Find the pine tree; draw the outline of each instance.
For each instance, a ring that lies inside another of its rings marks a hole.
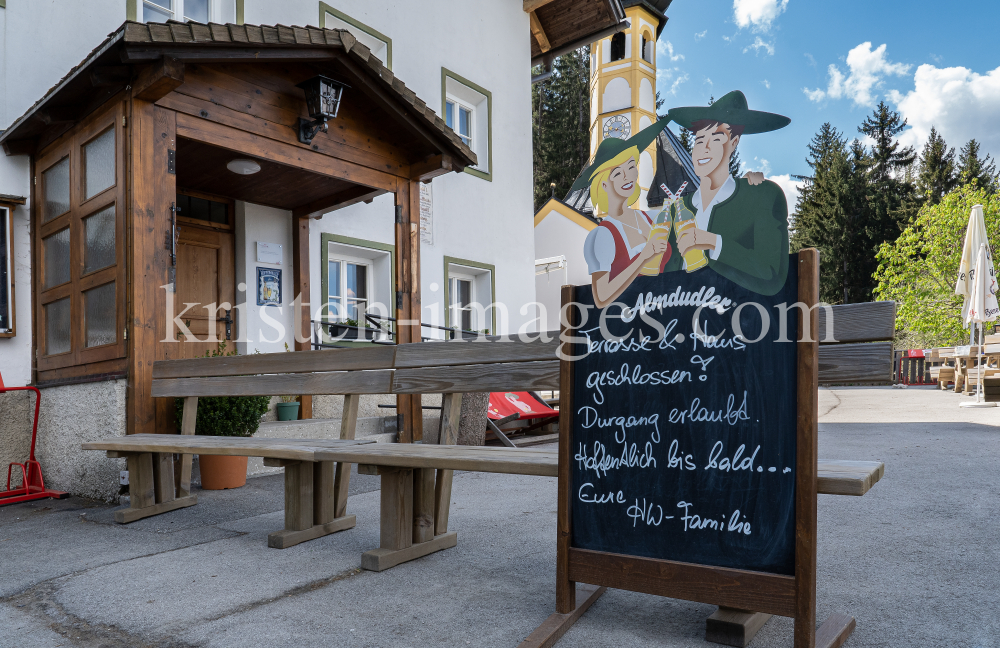
[[[679,138],[680,142],[690,154],[693,150],[694,140],[694,134],[688,129],[680,126],[680,133]]]
[[[591,156],[589,127],[590,111],[589,81],[590,67],[588,46],[558,57],[553,64],[553,76],[532,86],[534,198],[536,212],[549,199],[553,191],[550,184],[555,183],[555,196],[563,197]]]
[[[958,172],[959,182],[964,185],[974,181],[978,186],[986,189],[990,192],[996,192],[998,187],[998,175],[995,162],[988,153],[984,158],[979,158],[981,145],[974,139],[970,139],[959,153]]]
[[[954,159],[955,153],[954,148],[948,149],[945,140],[937,132],[933,126],[920,157],[917,181],[917,192],[920,198],[930,204],[937,204],[945,194],[949,193],[958,183]]]

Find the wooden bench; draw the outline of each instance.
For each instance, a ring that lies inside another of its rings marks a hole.
[[[493,341],[462,340],[350,349],[167,361],[154,363],[152,396],[187,399],[181,436],[192,435],[198,397],[266,395],[280,393],[345,395],[340,435],[344,441],[354,440],[359,399],[362,394],[443,394],[438,444],[445,446],[456,444],[462,392],[559,390],[558,342]],[[363,565],[376,571],[453,545],[458,541],[447,525],[454,469],[555,476],[555,457],[531,451],[500,448],[435,448],[425,445],[319,446],[332,443],[300,439],[297,455],[262,454],[262,449],[251,450],[257,439],[227,439],[228,445],[214,449],[214,453],[265,457],[265,465],[285,467],[288,529],[269,538],[269,546],[281,548],[331,532],[327,519],[315,515],[310,526],[303,521],[302,490],[311,482],[316,501],[333,502],[335,521],[344,516],[350,463],[358,463],[367,472],[383,475],[380,548],[363,556]],[[863,343],[892,336],[894,308],[891,303],[834,306],[834,337],[838,342],[820,348],[820,382],[884,382],[891,379],[891,343]],[[844,465],[821,474],[820,492],[862,494],[882,475],[882,466],[856,464],[853,477]],[[190,458],[201,438],[177,442],[178,436],[162,436],[159,457],[183,451],[180,472],[190,478]],[[153,497],[133,498],[131,511],[120,513],[124,522],[180,507]],[[163,481],[155,466],[147,471],[141,455],[154,452],[150,439],[144,439],[143,453],[131,452],[141,474]],[[88,444],[84,448],[121,452],[127,438]],[[825,314],[821,314],[821,335],[825,333]],[[177,497],[190,497],[186,486]],[[290,440],[265,440],[288,445]]]
[[[347,476],[335,474],[333,462],[316,459],[316,452],[334,448],[369,444],[369,441],[272,439],[202,436],[193,436],[193,430],[186,427],[183,435],[140,434],[82,444],[84,450],[104,450],[111,458],[126,458],[129,472],[130,508],[115,511],[115,521],[123,524],[196,504],[198,498],[190,494],[191,458],[193,454],[263,457],[265,462],[280,462],[285,468],[285,529],[269,534],[269,547],[283,548],[355,526],[355,515],[346,515]],[[184,419],[188,423],[187,408]]]

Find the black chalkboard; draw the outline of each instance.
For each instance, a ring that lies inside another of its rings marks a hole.
[[[605,552],[790,575],[794,574],[795,538],[796,397],[797,265],[793,254],[784,288],[769,298],[750,291],[707,268],[689,274],[682,271],[637,278],[616,301],[629,309],[611,305],[604,312],[607,331],[622,341],[604,339],[590,286],[576,287],[575,301],[589,306],[587,320],[575,331],[572,409],[573,421],[570,451],[572,547]],[[700,310],[698,333],[692,323],[699,304],[707,304]],[[741,337],[734,332],[734,313],[738,313]]]

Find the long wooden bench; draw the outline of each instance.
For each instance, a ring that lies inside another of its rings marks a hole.
[[[272,439],[196,436],[191,428],[183,435],[140,434],[82,444],[84,450],[104,450],[111,458],[126,458],[129,474],[130,508],[115,511],[115,521],[122,524],[196,504],[198,499],[190,493],[191,455],[232,455],[264,458],[265,462],[280,461],[285,468],[285,528],[269,535],[269,546],[283,548],[355,526],[355,516],[346,514],[347,482],[337,483],[333,462],[317,459],[316,452],[335,448],[370,444],[370,441]]]
[[[166,456],[183,452],[178,472],[190,483],[190,455],[202,452],[265,457],[265,464],[286,469],[286,530],[270,535],[269,546],[282,548],[347,527],[346,498],[351,462],[363,471],[382,476],[380,548],[366,553],[362,565],[378,571],[456,544],[458,537],[447,529],[453,470],[462,470],[556,476],[556,454],[517,449],[456,447],[462,392],[558,390],[559,386],[558,339],[547,342],[471,341],[434,342],[350,349],[155,362],[152,393],[157,397],[187,399],[181,436],[128,437],[87,444],[84,449],[106,450],[113,456],[129,456],[142,484],[164,482]],[[344,394],[341,442],[244,439],[215,440],[192,437],[198,397],[267,395],[277,393]],[[419,444],[353,445],[360,395],[443,393],[438,443],[445,448]],[[821,348],[820,382],[885,380],[891,368],[891,344],[860,344],[862,340],[881,339],[893,328],[885,323],[888,307],[876,305],[883,318],[865,316],[865,304],[834,308],[834,337],[843,344]],[[882,477],[883,466],[876,461],[824,465],[820,471],[820,493],[861,495]],[[143,486],[128,511],[119,512],[122,523],[182,506],[157,499],[156,490],[150,496]],[[308,518],[306,503],[311,496],[316,511],[333,509],[333,517],[317,512]],[[889,360],[884,364],[867,362],[863,358],[883,356]],[[175,499],[191,497],[186,487],[178,488]],[[882,328],[872,332],[872,320]]]

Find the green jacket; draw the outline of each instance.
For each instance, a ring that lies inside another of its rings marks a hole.
[[[738,179],[733,195],[714,207],[706,230],[722,237],[722,249],[718,259],[712,260],[709,256],[709,267],[735,283],[757,293],[767,296],[776,294],[785,284],[789,256],[788,217],[786,199],[780,187],[769,180],[757,186],[751,186],[746,179]],[[664,272],[682,270],[681,255],[677,253],[675,235],[672,229],[670,239],[675,252],[664,268]],[[693,212],[692,193],[683,198],[687,207]]]

